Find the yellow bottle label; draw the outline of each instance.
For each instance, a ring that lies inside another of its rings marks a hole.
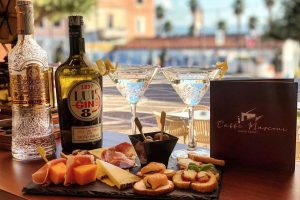
[[[91,126],[73,127],[72,128],[72,143],[81,143],[92,142],[97,141],[101,139],[101,124],[96,124],[98,125]]]
[[[99,117],[99,116],[101,112],[101,88],[99,84],[95,81],[80,81],[72,86],[69,92],[68,97],[68,106],[70,111],[74,117],[80,120],[85,121],[91,121]]]
[[[30,63],[25,63],[26,65],[23,70],[19,72],[15,72],[10,75],[10,85],[11,89],[12,103],[16,105],[26,105],[26,106],[49,104],[49,86],[48,71],[43,69],[41,66],[43,64],[36,62],[32,62]]]

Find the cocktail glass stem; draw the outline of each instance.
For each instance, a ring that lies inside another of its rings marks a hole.
[[[136,111],[136,103],[132,103],[130,104],[131,108],[131,112],[132,116],[131,121],[132,135],[136,134],[136,127],[135,123]]]
[[[188,113],[189,131],[188,144],[188,148],[186,148],[190,151],[196,150],[197,144],[195,141],[194,130],[194,111],[192,106],[189,106],[188,109]]]

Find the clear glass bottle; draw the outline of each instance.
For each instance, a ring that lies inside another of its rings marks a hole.
[[[12,99],[12,155],[14,159],[21,160],[32,160],[41,159],[41,158],[37,151],[37,146],[41,145],[46,151],[47,156],[54,155],[56,146],[53,131],[53,126],[51,114],[51,109],[49,103],[49,93],[48,70],[47,54],[36,42],[33,37],[34,28],[33,7],[32,2],[27,0],[19,0],[16,5],[18,33],[18,41],[15,47],[9,52],[8,59],[10,82],[10,87]]]
[[[66,62],[59,66],[55,74],[57,100],[59,115],[59,120],[61,133],[62,145],[64,152],[70,152],[76,149],[93,149],[102,147],[102,77],[96,65],[90,61],[85,54],[85,47],[83,33],[83,16],[69,16],[70,55]]]

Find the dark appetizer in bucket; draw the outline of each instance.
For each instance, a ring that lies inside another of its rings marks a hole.
[[[129,135],[129,137],[134,148],[137,154],[141,164],[143,166],[149,163],[150,162],[159,162],[165,164],[167,167],[168,165],[169,158],[178,140],[178,138],[169,134],[162,132],[143,133],[141,124],[140,123],[138,119],[136,118],[135,122],[136,122],[138,128],[141,134],[133,135]]]

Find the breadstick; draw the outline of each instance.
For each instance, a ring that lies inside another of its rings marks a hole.
[[[220,166],[225,166],[225,161],[223,160],[221,160],[209,157],[198,155],[200,154],[193,153],[189,153],[188,156],[188,158],[192,159],[192,160],[204,163],[210,163]]]

